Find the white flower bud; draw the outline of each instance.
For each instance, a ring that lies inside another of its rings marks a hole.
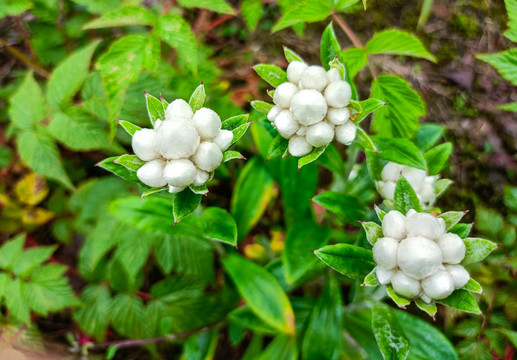
[[[388,162],[384,167],[381,173],[381,177],[383,181],[391,181],[396,182],[400,176],[401,173],[404,166],[393,162]]]
[[[425,294],[433,299],[439,300],[448,297],[454,290],[454,285],[453,280],[451,276],[448,272],[444,270],[440,270],[433,275],[423,280],[421,284]]]
[[[445,269],[449,274],[452,278],[455,290],[463,287],[470,280],[470,276],[468,272],[463,266],[459,265],[448,265],[444,267],[446,268]]]
[[[206,108],[202,108],[197,110],[192,119],[198,133],[202,139],[213,139],[218,133],[221,128],[221,120],[218,114],[214,111],[210,109]]]
[[[201,143],[198,148],[192,159],[197,166],[201,169],[205,171],[210,172],[214,170],[221,164],[223,157],[221,150],[218,145],[213,142],[206,141]]]
[[[232,142],[234,137],[233,132],[228,130],[220,130],[217,135],[213,140],[213,142],[217,144],[222,151],[224,151],[228,149]]]
[[[306,135],[306,139],[308,143],[315,147],[320,147],[328,145],[334,137],[334,130],[330,125],[325,122],[319,122],[319,123],[312,125],[307,128]]]
[[[406,298],[412,299],[416,297],[420,292],[420,285],[419,281],[412,278],[407,275],[401,271],[397,271],[391,280],[391,284],[395,292],[400,295]]]
[[[420,189],[426,177],[426,172],[423,170],[410,167],[404,166],[401,172],[402,172],[402,176],[406,179],[416,192]]]
[[[156,133],[153,129],[141,129],[133,134],[132,141],[132,148],[135,153],[141,160],[148,161],[155,159],[160,158],[160,154],[158,151]]]
[[[157,132],[157,140],[158,148],[163,157],[170,159],[186,158],[194,154],[200,142],[200,138],[198,133],[192,122],[185,120],[180,121],[164,121]]]
[[[420,236],[424,237],[428,239],[435,240],[439,238],[445,231],[445,229],[438,219],[430,214],[426,213],[417,213],[407,219],[407,233],[411,236]]]
[[[327,76],[326,72],[323,67],[314,65],[310,66],[303,72],[301,80],[302,84],[305,89],[312,89],[316,90],[320,92],[326,87],[328,83]]]
[[[290,107],[293,96],[298,92],[297,86],[289,82],[286,82],[279,85],[275,90],[273,97],[273,102],[282,109],[286,109]]]
[[[275,118],[275,126],[278,131],[282,137],[288,139],[295,134],[299,127],[299,124],[294,117],[290,110],[282,110]]]
[[[442,254],[436,243],[419,235],[414,237],[409,237],[401,241],[398,250],[398,265],[406,274],[416,279],[423,279],[437,272],[442,264]]]
[[[344,107],[342,108],[329,108],[327,112],[327,119],[331,122],[336,125],[341,125],[345,124],[348,120],[350,116],[350,111],[348,108]]]
[[[178,160],[170,160],[167,164],[163,172],[163,176],[169,185],[176,187],[186,187],[190,185],[194,180],[197,174],[197,170],[193,163],[189,160],[185,159],[180,159]]]
[[[325,99],[320,92],[312,89],[304,89],[295,94],[292,99],[290,109],[301,125],[311,125],[321,121],[325,117],[327,110],[327,104]]]
[[[422,291],[419,296],[421,300],[428,304],[432,302],[434,300],[428,296]]]
[[[408,218],[413,215],[418,213],[417,212],[417,211],[413,209],[409,209],[406,214],[406,218]]]
[[[347,82],[343,81],[337,81],[328,85],[324,92],[325,98],[327,101],[328,105],[333,107],[340,108],[348,105],[350,101],[351,97],[351,87]]]
[[[178,187],[170,185],[169,186],[169,193],[178,193],[184,190],[187,187]]]
[[[207,172],[200,169],[197,169],[196,177],[195,178],[193,182],[193,185],[201,185],[205,183],[209,180],[210,176],[211,175]]]
[[[398,211],[392,210],[387,213],[384,217],[382,221],[382,228],[384,236],[393,238],[400,241],[406,237],[406,217]]]
[[[399,244],[397,240],[389,237],[378,238],[373,247],[373,256],[376,263],[381,266],[387,269],[394,269],[397,265],[397,252]]]
[[[270,122],[273,122],[275,118],[279,113],[281,110],[282,112],[282,108],[279,108],[281,107],[275,105],[272,109],[268,112],[267,117]]]
[[[168,184],[163,177],[163,171],[166,165],[166,162],[160,159],[157,159],[146,162],[143,166],[138,169],[137,174],[138,179],[143,183],[151,187],[156,188],[162,187]]]
[[[435,196],[434,189],[433,185],[428,184],[424,183],[417,194],[417,195],[422,203],[427,203],[431,202],[434,198]]]
[[[176,99],[168,105],[165,112],[165,116],[166,120],[172,120],[176,118],[181,118],[190,119],[194,116],[192,109],[188,103],[182,99]]]
[[[297,132],[296,131],[296,135],[301,136],[305,136],[307,130],[307,126],[302,126],[304,125],[300,126]]]
[[[347,121],[342,125],[336,126],[335,131],[335,136],[337,141],[345,145],[349,145],[352,143],[356,136],[357,129],[356,125],[352,122],[351,121]]]
[[[303,72],[308,68],[307,64],[297,61],[293,61],[288,65],[287,70],[287,77],[290,82],[294,84],[298,84],[300,81],[302,77]]]
[[[391,282],[391,278],[392,278],[396,271],[397,270],[391,269],[387,269],[381,266],[377,266],[375,269],[377,278],[380,284],[388,284]]]
[[[446,233],[441,235],[436,242],[442,252],[443,256],[443,262],[450,264],[459,264],[463,259],[465,257],[466,247],[463,240],[456,234],[452,233]]]
[[[338,69],[335,68],[331,68],[328,72],[327,70],[327,76],[328,82],[329,84],[334,82],[342,80],[341,77],[341,75]]]
[[[156,131],[159,128],[163,121],[159,119],[157,119],[154,124],[154,126],[153,126]]]
[[[383,183],[379,185],[379,192],[382,198],[385,199],[394,201],[394,196],[396,185],[394,182],[390,181],[385,182],[379,181],[379,183]]]
[[[313,147],[306,141],[305,137],[299,136],[294,136],[290,138],[288,146],[288,150],[291,155],[299,157],[304,156],[308,154],[312,151]]]

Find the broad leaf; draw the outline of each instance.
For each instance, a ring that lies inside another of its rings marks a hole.
[[[414,142],[423,153],[428,150],[438,142],[441,138],[443,136],[444,130],[443,126],[436,124],[425,123],[421,125],[416,134],[414,140]]]
[[[270,64],[258,64],[253,67],[256,73],[264,80],[275,88],[279,86],[279,85],[288,81],[286,72],[277,66]]]
[[[354,197],[331,191],[327,191],[316,195],[312,200],[326,209],[336,214],[349,223],[354,224],[354,225],[365,216],[365,206],[359,203],[357,199]]]
[[[189,8],[202,8],[211,10],[219,13],[228,14],[234,14],[235,12],[233,8],[224,0],[179,0],[179,5]]]
[[[446,225],[446,229],[449,230],[457,224],[463,217],[467,212],[463,211],[450,211],[439,215],[438,218],[442,218],[444,221]]]
[[[380,153],[379,156],[384,159],[389,161],[416,168],[426,170],[426,162],[422,154],[419,150],[410,140],[403,138],[385,138],[375,136],[373,141]]]
[[[46,108],[45,103],[41,89],[34,79],[33,75],[30,71],[25,77],[23,81],[14,94],[10,99],[9,105],[9,116],[13,125],[20,130],[31,129],[42,121],[46,115]]]
[[[493,251],[497,248],[497,244],[485,239],[477,238],[465,238],[464,242],[466,246],[466,252],[465,257],[460,264],[465,265],[477,262],[482,260],[485,258]]]
[[[279,134],[273,140],[270,145],[268,149],[267,158],[267,160],[276,159],[274,158],[284,157],[287,153],[289,141],[283,137]]]
[[[294,25],[301,22],[316,22],[325,19],[330,13],[332,9],[332,5],[331,2],[323,0],[301,0],[296,2],[286,10],[281,18],[273,28],[273,33],[287,27]]]
[[[89,285],[82,291],[80,299],[82,305],[75,309],[74,316],[74,320],[78,323],[82,330],[91,335],[96,339],[100,341],[104,340],[109,321],[109,310],[111,299],[109,290],[104,285]]]
[[[144,335],[147,322],[145,320],[145,309],[142,300],[134,295],[120,293],[113,298],[110,305],[109,315],[114,329],[120,334],[132,338],[139,338]]]
[[[409,342],[393,313],[393,310],[384,304],[375,302],[372,307],[372,329],[378,345],[385,359],[403,360],[407,357],[409,350]]]
[[[488,63],[497,69],[501,76],[512,83],[513,85],[517,85],[517,48],[513,48],[506,51],[494,54],[480,54],[476,55],[477,58]]]
[[[15,258],[12,269],[14,274],[20,277],[25,277],[31,273],[32,271],[50,258],[56,249],[56,246],[39,246],[37,247],[29,248]]]
[[[462,238],[463,239],[465,239],[469,234],[471,230],[472,226],[472,224],[457,224],[448,230],[448,232],[456,234]]]
[[[94,29],[108,27],[135,26],[133,25],[153,25],[155,21],[155,17],[152,12],[151,12],[144,7],[138,6],[123,6],[125,7],[104,14],[98,18],[89,22],[83,26],[83,29]]]
[[[436,63],[436,58],[428,52],[420,40],[415,35],[396,29],[389,29],[375,34],[368,42],[365,47],[366,54],[384,54],[410,56],[426,59]]]
[[[395,190],[394,199],[394,205],[395,209],[405,215],[411,208],[421,213],[422,209],[419,200],[413,188],[405,178],[400,177],[397,182]]]
[[[339,244],[326,246],[315,251],[315,255],[332,268],[342,274],[353,278],[362,279],[372,271],[375,266],[372,253],[371,251],[357,246],[341,243]]]
[[[262,15],[263,5],[261,0],[243,0],[241,6],[241,13],[247,26],[250,31],[254,31]]]
[[[357,124],[364,120],[367,116],[375,111],[388,104],[378,99],[372,98],[368,99],[360,102],[361,107],[361,111],[356,114],[357,118],[353,120]]]
[[[453,148],[452,143],[448,142],[437,146],[427,151],[424,155],[425,160],[427,164],[427,168],[430,175],[436,175],[440,173],[443,169],[451,153]]]
[[[199,205],[201,201],[202,195],[195,194],[188,188],[180,192],[173,194],[172,207],[172,212],[175,225],[176,224],[187,216],[191,214]]]
[[[235,246],[237,243],[237,224],[231,215],[221,208],[213,207],[205,209],[201,218],[203,225],[204,236],[209,239],[223,242]]]
[[[482,314],[475,299],[469,291],[459,289],[453,292],[450,296],[444,299],[436,301],[440,303],[462,311],[468,312],[476,314]]]
[[[350,48],[342,51],[342,59],[344,63],[350,77],[352,79],[363,69],[367,62],[367,56],[363,50],[359,48]]]

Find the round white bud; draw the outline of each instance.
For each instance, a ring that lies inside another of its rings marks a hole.
[[[232,131],[226,130],[220,130],[217,135],[213,140],[213,142],[217,144],[222,151],[225,151],[231,144],[233,140],[234,136]]]
[[[186,158],[194,154],[200,142],[200,137],[192,122],[185,120],[180,121],[164,121],[157,132],[157,140],[158,148],[163,157],[170,159]]]
[[[426,172],[423,170],[410,167],[404,166],[401,172],[403,177],[406,179],[416,192],[420,189],[426,177]]]
[[[306,139],[308,143],[315,147],[320,147],[328,145],[334,137],[334,130],[330,125],[325,122],[319,122],[319,123],[312,125],[307,128],[306,135]]]
[[[138,179],[143,183],[151,187],[156,188],[162,187],[168,184],[163,177],[163,171],[166,165],[165,161],[160,159],[156,159],[147,162],[142,166],[138,169],[137,174]]]
[[[327,77],[329,85],[330,83],[342,80],[341,77],[341,75],[338,69],[334,68],[332,68],[328,71],[327,72]]]
[[[321,92],[311,89],[303,89],[295,94],[292,99],[290,109],[300,124],[305,125],[311,125],[321,121],[325,117],[327,110],[327,103]]]
[[[273,102],[281,108],[285,109],[290,107],[293,96],[298,92],[297,86],[289,82],[286,82],[279,85],[275,90],[273,97]]]
[[[433,275],[423,280],[421,284],[425,294],[433,299],[439,300],[448,297],[454,290],[454,285],[453,280],[451,276],[448,272],[444,270],[440,270]]]
[[[394,269],[397,265],[397,252],[399,244],[397,240],[389,237],[378,238],[373,247],[373,256],[376,263],[381,266],[387,269]]]
[[[194,162],[200,169],[205,171],[210,172],[214,170],[221,164],[223,157],[221,150],[218,145],[213,142],[205,141],[200,144],[197,150],[192,158]]]
[[[203,139],[212,139],[217,136],[218,133],[221,128],[221,120],[218,114],[214,111],[210,109],[206,108],[202,108],[197,110],[193,116],[192,120],[202,140]]]
[[[397,271],[391,279],[391,284],[395,292],[403,297],[411,299],[416,297],[420,292],[420,282],[409,276],[401,271]]]
[[[167,164],[163,172],[163,176],[169,185],[176,187],[186,187],[190,185],[194,180],[196,176],[197,170],[193,163],[189,160],[185,159],[180,159],[178,160],[170,160]]]
[[[352,143],[356,136],[357,129],[356,125],[352,122],[351,121],[347,121],[342,125],[336,126],[335,131],[336,140],[341,143],[345,145],[349,145]]]
[[[197,169],[197,172],[195,178],[193,182],[193,185],[201,185],[205,183],[209,180],[210,176],[211,175],[207,172],[200,169]]]
[[[350,101],[351,97],[351,87],[347,82],[343,81],[336,81],[329,84],[325,90],[324,94],[327,101],[328,105],[333,107],[340,108],[348,105]]]
[[[445,229],[438,219],[430,214],[426,213],[417,213],[407,219],[407,225],[406,223],[407,233],[411,236],[421,236],[433,240],[437,239],[444,233]]]
[[[466,247],[463,240],[456,234],[452,233],[446,233],[441,235],[436,242],[442,252],[443,258],[443,263],[454,264],[459,264],[463,259],[465,257]]]
[[[290,82],[294,84],[298,84],[302,78],[302,75],[306,69],[307,69],[308,65],[302,62],[298,61],[293,61],[288,65],[287,70],[287,77]]]
[[[310,66],[303,72],[301,80],[304,89],[312,89],[316,90],[320,92],[326,87],[328,83],[327,74],[323,67],[314,65]]]
[[[398,250],[398,265],[406,274],[416,279],[422,279],[434,274],[439,270],[442,264],[442,254],[436,243],[419,235],[414,237],[409,237],[401,241]]]
[[[429,203],[433,200],[435,196],[434,187],[432,184],[424,183],[417,194],[421,202],[425,203]]]
[[[382,228],[384,236],[393,238],[397,240],[403,240],[406,236],[406,217],[397,210],[392,210],[387,213],[384,217],[382,221]]]
[[[295,134],[299,127],[299,124],[294,117],[290,110],[282,110],[276,117],[274,122],[276,128],[282,137],[288,139]]]
[[[308,154],[312,151],[313,147],[306,141],[305,137],[299,136],[294,136],[290,138],[288,146],[288,150],[291,155],[299,157],[304,156]]]
[[[382,198],[389,200],[394,200],[394,196],[396,185],[394,182],[390,181],[384,182],[380,181],[381,185],[379,185],[379,193],[381,194]]]
[[[172,120],[176,118],[181,118],[190,119],[194,116],[192,109],[188,103],[182,99],[176,99],[168,105],[165,112],[165,116],[166,120]]]
[[[282,112],[282,108],[279,108],[281,107],[274,105],[276,106],[273,106],[269,112],[268,111],[267,117],[270,122],[273,122],[275,118],[279,113],[281,110]]]
[[[157,119],[154,124],[153,126],[156,131],[159,128],[163,121],[159,119]]]
[[[413,215],[418,213],[417,212],[417,211],[413,209],[409,209],[406,214],[406,218],[408,218]]]
[[[296,135],[301,136],[305,136],[307,130],[307,126],[302,126],[304,125],[300,126],[297,132],[296,131]]]
[[[404,166],[393,162],[388,162],[384,167],[381,173],[381,177],[383,181],[391,181],[396,182],[400,176],[401,173]]]
[[[444,267],[446,268],[445,269],[449,274],[452,278],[455,290],[463,287],[469,281],[470,277],[470,276],[468,272],[463,266],[459,265],[448,265]]]
[[[327,112],[327,119],[331,122],[336,125],[341,125],[345,124],[348,120],[350,116],[350,111],[348,108],[344,107],[342,108],[329,108]]]
[[[388,269],[380,265],[375,268],[377,278],[380,284],[388,284],[391,282],[391,278],[392,278],[396,271],[397,270],[392,269]]]
[[[170,185],[169,186],[169,193],[178,193],[184,190],[187,187],[178,187]]]
[[[141,160],[148,161],[159,158],[160,156],[157,145],[157,139],[155,130],[151,129],[141,129],[133,134],[132,141],[132,148],[135,153]]]

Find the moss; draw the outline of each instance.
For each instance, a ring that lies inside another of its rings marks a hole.
[[[447,63],[453,60],[456,56],[457,55],[455,47],[453,43],[447,42],[442,44],[441,44],[440,48],[435,52],[435,56],[436,56],[439,63],[444,64],[442,63]]]
[[[468,16],[464,14],[455,14],[451,21],[452,30],[470,39],[478,38],[480,34],[480,27],[477,19]]]

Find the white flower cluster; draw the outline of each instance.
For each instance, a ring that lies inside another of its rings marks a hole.
[[[213,110],[206,108],[201,108],[194,113],[191,107],[184,100],[178,99],[169,104],[165,112],[165,119],[156,121],[153,129],[143,129],[134,133],[132,140],[132,146],[135,153],[140,159],[147,162],[136,172],[139,180],[151,187],[158,188],[168,186],[171,193],[179,192],[191,185],[202,185],[211,178],[213,172],[221,163],[223,159],[223,152],[231,145],[233,138],[233,132],[226,130],[221,130],[221,119]]]
[[[459,264],[465,256],[466,248],[464,242],[458,235],[446,232],[445,222],[441,218],[437,218],[427,213],[418,213],[412,209],[405,215],[393,209],[384,216],[382,223],[382,229],[384,237],[378,239],[373,247],[373,255],[377,266],[375,271],[380,284],[391,284],[395,292],[404,297],[411,299],[419,298],[428,303],[433,299],[437,300],[446,298],[456,289],[463,287],[469,281],[470,276],[466,269]]]
[[[383,169],[381,173],[381,180],[376,182],[377,189],[383,198],[389,200],[393,200],[397,181],[402,176],[407,180],[414,190],[421,203],[427,205],[431,204],[435,201],[436,197],[434,186],[438,176],[427,176],[427,173],[423,170],[406,166],[392,162],[388,162]]]
[[[314,147],[322,147],[327,145],[334,139],[348,146],[356,137],[356,125],[349,120],[350,111],[347,107],[351,98],[351,86],[341,78],[339,71],[334,68],[326,72],[322,66],[310,66],[298,61],[292,61],[287,68],[287,77],[289,81],[281,84],[276,88],[273,98],[275,105],[269,112],[267,117],[282,137],[289,139],[288,152],[294,156],[304,156],[311,152]]]

